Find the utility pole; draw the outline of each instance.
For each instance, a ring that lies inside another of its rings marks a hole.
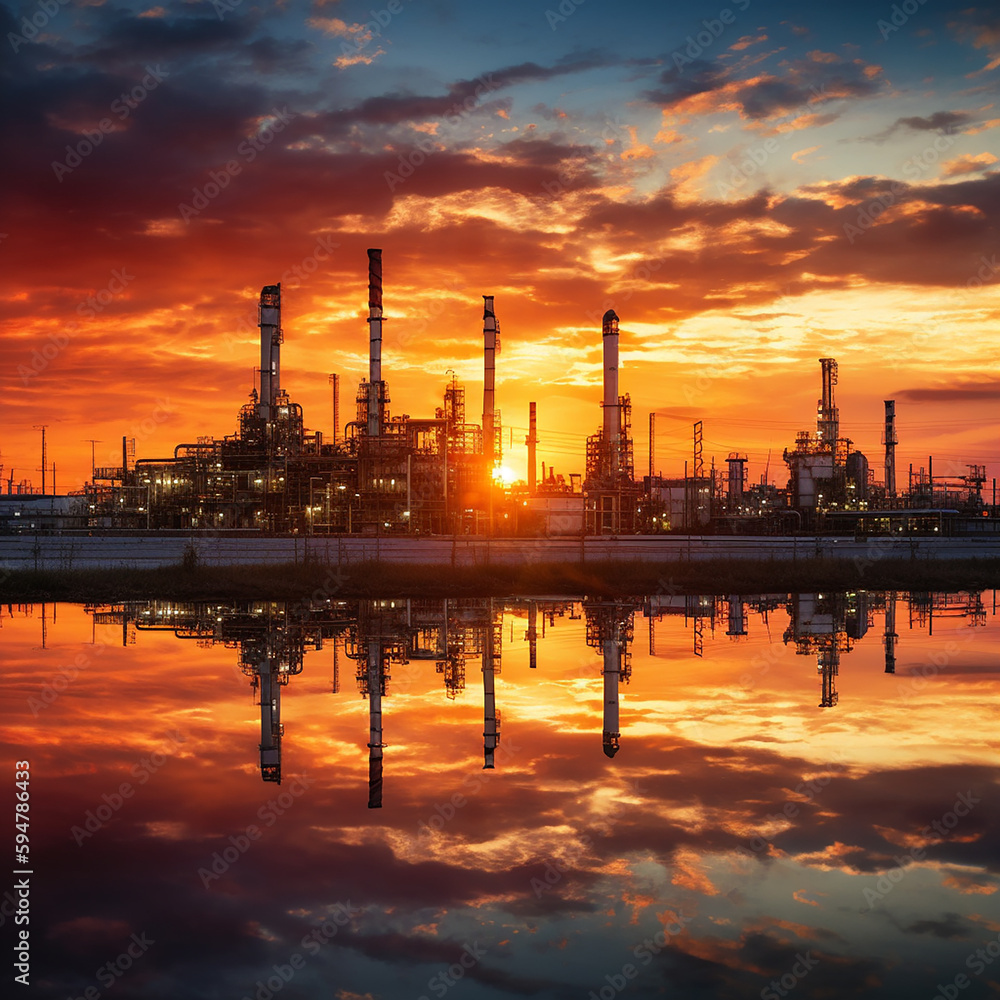
[[[46,495],[46,466],[47,462],[46,441],[46,431],[47,425],[34,425],[34,429],[41,429],[41,463],[42,485],[41,495]]]
[[[96,443],[102,443],[100,439],[83,439],[92,444],[92,481],[96,471],[95,449]]]

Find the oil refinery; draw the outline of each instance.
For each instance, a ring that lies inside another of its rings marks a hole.
[[[726,457],[726,472],[704,463],[701,420],[693,423],[690,458],[681,477],[654,475],[655,412],[649,416],[649,474],[636,476],[630,396],[619,387],[619,316],[610,308],[602,319],[603,373],[602,424],[586,441],[583,474],[536,473],[537,404],[530,403],[527,480],[506,487],[499,477],[504,437],[495,383],[502,338],[493,295],[483,295],[483,388],[481,412],[471,414],[466,389],[455,377],[441,387],[441,404],[430,416],[393,415],[382,360],[383,301],[382,250],[368,249],[368,377],[359,383],[353,417],[340,425],[339,376],[333,375],[335,432],[331,441],[306,427],[303,410],[281,382],[282,285],[265,285],[259,299],[260,368],[248,401],[239,409],[236,432],[224,437],[203,436],[176,445],[170,457],[136,457],[133,442],[123,437],[120,465],[96,468],[81,494],[55,498],[24,483],[15,490],[12,472],[0,501],[0,530],[117,529],[133,532],[178,530],[273,534],[559,536],[682,533],[772,535],[803,531],[860,535],[905,533],[978,534],[996,531],[995,481],[992,503],[984,502],[985,467],[971,464],[963,476],[934,476],[933,463],[897,478],[895,400],[886,400],[882,475],[843,432],[835,394],[839,368],[834,358],[819,358],[821,386],[814,431],[801,430],[783,456],[788,472],[787,486],[747,482],[747,454],[735,450]]]

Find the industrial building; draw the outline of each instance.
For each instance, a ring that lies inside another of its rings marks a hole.
[[[135,457],[134,444],[123,438],[120,465],[95,469],[83,495],[25,521],[26,504],[0,503],[0,531],[88,529],[219,531],[280,534],[591,535],[683,533],[784,534],[805,531],[855,534],[995,532],[997,507],[984,505],[985,468],[973,465],[963,477],[934,477],[933,464],[910,472],[906,488],[897,487],[895,401],[885,400],[884,474],[879,480],[866,456],[843,433],[835,394],[839,368],[834,358],[820,358],[821,392],[814,431],[802,430],[782,456],[789,472],[786,486],[749,482],[746,452],[730,451],[724,472],[704,460],[701,419],[693,424],[691,457],[681,478],[654,474],[655,411],[650,414],[650,462],[647,476],[636,477],[630,396],[619,387],[619,316],[610,308],[602,318],[603,382],[601,427],[586,439],[583,474],[558,475],[550,468],[537,475],[537,406],[530,403],[527,481],[504,488],[499,478],[504,434],[496,396],[496,367],[502,344],[493,295],[483,295],[483,388],[481,412],[471,413],[465,387],[454,378],[441,386],[441,404],[430,417],[391,412],[389,387],[382,365],[383,297],[382,250],[368,249],[368,377],[358,385],[353,418],[340,425],[339,376],[331,375],[334,388],[334,439],[306,429],[303,412],[281,380],[282,292],[280,284],[263,287],[258,306],[260,376],[238,413],[236,431],[224,437],[203,436],[177,445],[169,457]]]

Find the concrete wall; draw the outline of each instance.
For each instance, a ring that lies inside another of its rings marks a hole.
[[[665,561],[734,558],[789,560],[816,557],[866,560],[895,559],[1000,558],[1000,538],[874,538],[863,542],[845,538],[709,536],[641,536],[532,539],[487,539],[468,536],[424,538],[392,537],[249,537],[185,534],[153,535],[0,535],[0,570],[34,569],[57,570],[124,567],[151,568],[181,564],[187,549],[193,549],[200,565],[284,564],[310,562],[347,565],[367,561],[394,563],[460,565],[617,560]]]

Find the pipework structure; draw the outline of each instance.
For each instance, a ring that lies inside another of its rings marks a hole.
[[[171,457],[132,461],[124,450],[121,467],[95,469],[86,491],[86,526],[138,529],[254,530],[259,532],[317,534],[476,533],[497,513],[491,472],[500,459],[500,424],[495,402],[495,360],[501,346],[492,296],[485,296],[484,325],[488,379],[484,401],[486,431],[465,419],[465,388],[454,379],[443,388],[443,404],[429,417],[392,416],[382,357],[384,323],[381,248],[368,249],[368,376],[358,387],[355,418],[335,430],[332,441],[305,427],[302,407],[291,399],[281,382],[282,292],[280,284],[263,286],[258,307],[260,346],[259,383],[251,388],[250,399],[239,411],[237,432],[222,439],[206,436],[176,446]],[[334,382],[334,413],[337,420],[338,380]]]
[[[608,309],[602,319],[603,369],[602,429],[588,438],[584,489],[588,534],[630,533],[634,531],[642,487],[635,482],[631,425],[631,402],[628,394],[619,395],[619,318],[613,309]]]
[[[862,453],[851,449],[852,441],[840,436],[840,414],[835,402],[834,389],[838,382],[838,365],[834,358],[821,358],[821,397],[817,403],[816,432],[799,431],[794,449],[785,449],[783,456],[790,473],[788,489],[791,506],[808,517],[827,510],[858,510],[866,507],[870,486],[869,462]]]
[[[896,494],[895,447],[898,443],[895,426],[895,400],[884,400],[885,412],[885,423],[883,433],[883,443],[885,447],[884,472],[885,493],[887,498],[893,498]]]
[[[454,376],[442,386],[442,404],[426,417],[392,413],[383,347],[385,323],[382,249],[367,249],[367,376],[358,384],[354,418],[339,426],[339,375],[332,375],[334,435],[306,428],[302,406],[291,398],[282,381],[282,286],[263,285],[258,302],[259,374],[237,416],[237,431],[224,437],[201,436],[177,445],[167,457],[135,459],[134,447],[124,438],[120,465],[94,468],[77,517],[79,527],[138,530],[229,531],[282,534],[375,535],[539,534],[571,536],[692,532],[780,533],[795,530],[890,531],[889,514],[903,510],[960,515],[971,523],[960,530],[996,530],[996,508],[982,504],[986,468],[972,464],[968,476],[939,476],[918,469],[904,488],[897,487],[895,471],[895,405],[885,400],[885,487],[875,484],[866,456],[843,435],[835,394],[840,374],[835,358],[820,358],[821,384],[814,431],[801,431],[783,457],[790,475],[785,489],[770,484],[767,469],[760,484],[748,484],[746,451],[729,451],[728,483],[703,454],[702,420],[694,422],[694,450],[681,478],[654,475],[656,420],[651,413],[649,476],[635,480],[630,394],[620,392],[619,315],[609,308],[601,318],[602,356],[601,425],[586,441],[585,472],[558,476],[544,461],[537,476],[538,434],[536,403],[530,403],[526,482],[507,490],[496,477],[503,451],[501,412],[497,404],[497,366],[502,345],[494,295],[483,294],[483,389],[481,422],[467,419],[466,389]],[[905,531],[929,530],[924,522],[906,522]],[[952,531],[938,516],[937,531]]]

